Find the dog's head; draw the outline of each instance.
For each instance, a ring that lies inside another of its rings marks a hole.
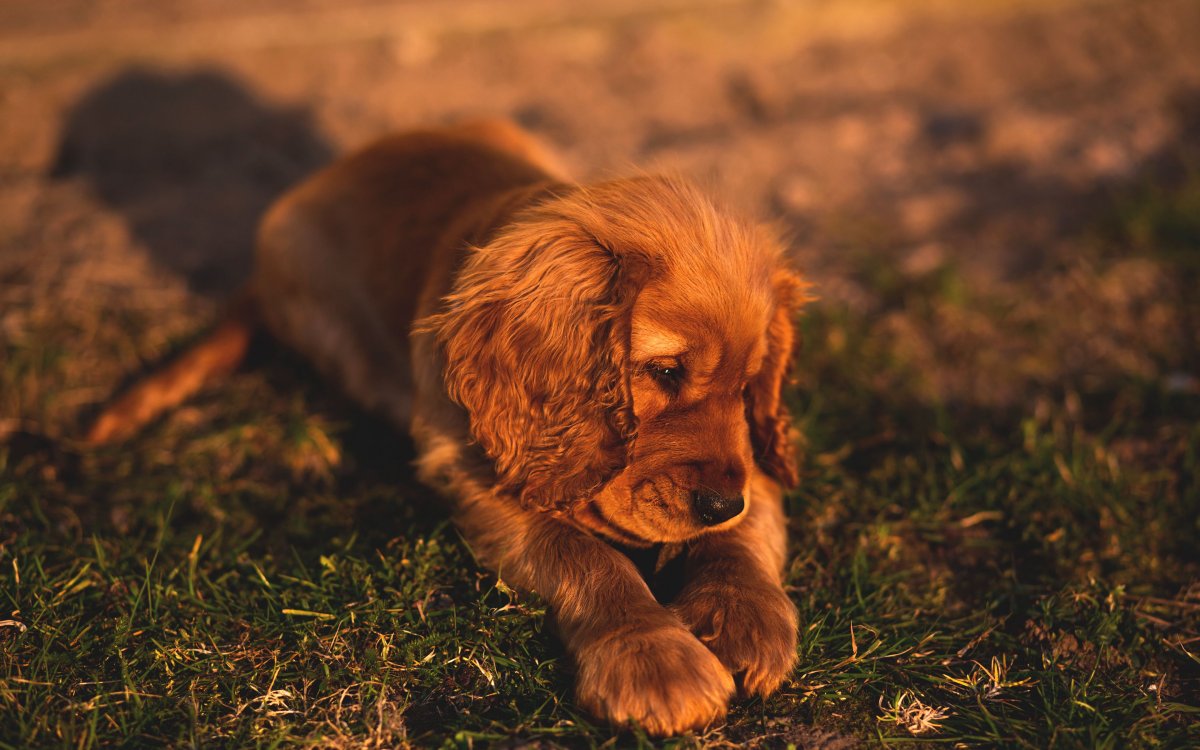
[[[498,487],[527,506],[587,515],[590,525],[631,544],[683,540],[738,522],[747,509],[749,478],[754,464],[783,485],[795,485],[796,472],[787,435],[788,419],[780,393],[793,345],[792,315],[804,298],[804,282],[781,265],[779,244],[767,230],[724,214],[694,189],[676,180],[644,177],[579,188],[532,207],[468,259],[442,312],[430,320],[445,353],[447,390],[469,413],[472,433],[495,463]]]

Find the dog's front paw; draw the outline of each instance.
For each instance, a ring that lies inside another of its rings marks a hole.
[[[665,736],[703,727],[724,716],[734,689],[733,678],[718,659],[688,631],[675,623],[637,632],[626,631],[602,638],[584,648],[577,656],[578,666],[577,699],[582,706],[593,714],[618,725],[636,722],[651,734]]]
[[[767,696],[775,691],[792,670],[796,660],[798,622],[795,607],[781,588],[770,585],[702,585],[690,590],[686,590],[670,608],[738,680],[741,694]]]

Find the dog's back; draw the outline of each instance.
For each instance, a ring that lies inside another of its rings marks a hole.
[[[316,173],[281,197],[264,216],[258,231],[255,274],[210,333],[114,400],[96,419],[85,439],[93,444],[126,438],[206,385],[227,376],[242,362],[256,330],[262,329],[301,354],[365,408],[381,411],[401,427],[408,427],[413,382],[408,338],[412,322],[434,310],[468,246],[485,242],[491,229],[503,222],[512,210],[565,177],[556,159],[533,138],[506,120],[483,120],[439,130],[419,131],[384,138]]]

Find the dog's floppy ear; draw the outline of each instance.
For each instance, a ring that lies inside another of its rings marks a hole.
[[[471,432],[494,462],[499,489],[532,508],[564,509],[594,493],[626,464],[626,451],[635,427],[627,368],[629,314],[634,294],[628,272],[615,255],[571,220],[536,210],[513,224],[481,248],[473,249],[441,311],[422,326],[434,330],[445,357],[445,381],[449,395],[469,412]]]
[[[788,270],[777,270],[771,280],[775,289],[776,307],[767,330],[767,353],[759,374],[750,382],[747,394],[747,413],[756,461],[763,470],[786,488],[794,488],[799,480],[792,444],[789,437],[790,417],[781,392],[798,342],[792,321],[800,306],[809,299],[806,293],[808,286],[799,276]]]

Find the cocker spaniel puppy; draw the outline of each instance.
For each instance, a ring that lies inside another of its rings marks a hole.
[[[532,137],[505,121],[391,136],[333,164],[283,196],[261,221],[255,277],[211,335],[116,400],[95,422],[88,439],[98,443],[126,436],[152,417],[236,366],[259,326],[301,354],[360,404],[410,431],[418,448],[419,475],[451,501],[454,518],[480,558],[514,587],[543,596],[577,669],[577,699],[593,714],[618,724],[633,721],[658,735],[706,726],[723,715],[736,686],[749,695],[775,691],[796,660],[797,616],[781,585],[786,534],[780,493],[797,482],[780,391],[793,348],[792,316],[804,299],[804,283],[784,266],[778,241],[761,227],[729,215],[679,179],[638,177],[585,186],[570,183]],[[625,550],[666,544],[683,556],[683,584],[673,601],[659,602]]]

